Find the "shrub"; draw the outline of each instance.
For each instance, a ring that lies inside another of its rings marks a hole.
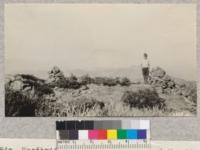
[[[35,91],[37,96],[40,97],[44,95],[54,94],[54,92],[52,88],[47,84],[42,84],[44,85],[36,85],[35,87]]]
[[[53,87],[64,88],[68,88],[69,86],[69,82],[67,78],[63,78],[65,79],[61,79],[57,81],[53,84]]]
[[[119,82],[118,83],[118,78],[103,77],[96,77],[93,79],[93,83],[98,85],[111,86],[116,86]]]
[[[105,78],[104,77],[103,84],[105,86],[116,86],[118,83],[117,79],[111,78],[107,78],[109,77]]]
[[[44,98],[46,97],[41,97],[39,101],[37,102],[35,112],[35,116],[48,117],[48,116],[52,117],[53,116],[59,116],[60,112],[60,108],[61,110],[63,105],[61,104],[59,105],[56,101],[55,103],[56,99],[54,98],[55,99]]]
[[[81,85],[78,81],[78,79],[75,75],[71,74],[70,77],[66,78],[67,88],[77,89],[81,87]]]
[[[40,79],[32,75],[26,74],[20,74],[17,76],[21,76],[23,79],[30,80],[37,82],[37,81],[44,82],[45,80]]]
[[[31,99],[27,96],[23,95],[21,92],[17,91],[13,91],[8,88],[6,88],[5,91],[5,115],[8,116],[13,116],[11,117],[18,116],[33,116],[35,115],[36,101],[38,100],[34,99]]]
[[[69,84],[68,86],[68,80],[67,82],[66,78],[61,78],[63,79],[60,79],[56,81],[49,83],[48,85],[53,88],[53,87],[64,88],[68,88]]]
[[[93,81],[93,83],[99,85],[103,85],[104,81],[104,78],[102,77],[95,77]]]
[[[7,88],[6,87],[5,94],[5,115],[8,116],[12,117],[21,116],[29,117],[32,116],[32,117],[37,116],[51,116],[55,114],[60,109],[56,109],[55,104],[56,106],[55,99],[53,102],[51,99],[47,99],[43,92],[50,93],[49,94],[53,92],[48,90],[48,88],[41,87],[36,90],[44,90],[42,91],[37,91],[36,94],[38,94],[34,97],[30,97],[27,95],[26,95],[19,91],[13,91]]]
[[[51,82],[47,85],[49,85],[53,88],[54,87],[62,88],[77,89],[81,87],[81,85],[78,81],[77,77],[74,75],[72,74],[68,77],[64,77],[57,80],[58,81]]]
[[[79,79],[73,74],[71,74],[68,78],[69,80],[73,82],[73,81],[77,81]]]
[[[137,91],[126,91],[123,95],[121,99],[121,101],[125,104],[131,106],[129,107],[144,108],[152,108],[156,106],[161,109],[165,107],[165,104],[163,99],[159,97],[158,93],[154,90],[148,89],[142,89],[141,91],[141,89]]]
[[[93,79],[87,74],[85,75],[84,75],[79,78],[79,82],[81,85],[85,85],[93,83]]]
[[[131,84],[130,80],[126,77],[125,77],[123,78],[119,81],[119,84],[122,86],[129,86]]]

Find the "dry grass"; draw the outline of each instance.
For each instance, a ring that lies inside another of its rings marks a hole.
[[[165,100],[166,108],[164,109],[159,108],[158,106],[137,108],[129,105],[125,105],[121,99],[125,91],[131,91],[135,92],[145,88],[152,88],[148,85],[138,84],[133,84],[129,86],[123,86],[119,85],[113,86],[105,86],[101,85],[89,84],[87,88],[73,89],[66,89],[58,88],[51,91],[46,85],[42,88],[37,88],[37,98],[33,101],[29,98],[24,98],[24,103],[22,104],[21,98],[17,98],[15,93],[12,91],[6,90],[6,105],[12,110],[6,111],[8,116],[20,116],[27,110],[23,108],[23,112],[19,111],[17,107],[11,107],[12,104],[16,106],[22,106],[26,104],[26,102],[28,106],[30,102],[34,102],[33,107],[37,108],[34,115],[34,110],[27,116],[57,116],[61,117],[84,116],[93,116],[97,117],[99,116],[104,117],[113,116],[156,116],[154,117],[163,116],[194,116],[196,113],[196,106],[192,103],[185,101],[184,97],[176,95],[157,95]],[[41,97],[40,92],[44,93],[44,90],[46,94]],[[54,93],[51,98],[47,93]],[[19,93],[17,96],[22,94]],[[148,95],[145,96],[148,97]]]
[[[141,89],[145,87],[144,86],[148,87],[148,85],[131,85],[130,87],[112,86],[113,87],[101,86],[90,84],[88,90],[63,90],[61,93],[59,101],[61,103],[64,105],[61,116],[100,116],[104,117],[113,116],[156,116],[154,117],[161,116],[191,116],[196,114],[195,110],[195,106],[191,106],[189,103],[185,102],[183,97],[179,96],[173,96],[159,95],[163,98],[166,99],[166,109],[161,109],[157,106],[155,106],[151,108],[136,108],[125,105],[121,102],[121,98],[124,92],[128,90],[136,91]],[[106,105],[102,108],[95,108],[87,109],[83,112],[77,111],[79,110],[73,111],[67,111],[68,102],[73,101],[78,98],[79,99],[85,98],[88,99],[93,99],[102,102]]]

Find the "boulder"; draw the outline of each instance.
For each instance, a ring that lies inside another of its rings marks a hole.
[[[23,81],[19,80],[14,80],[14,81],[10,83],[10,88],[14,91],[19,91],[23,90],[24,85]]]
[[[11,81],[10,79],[7,83],[6,81],[6,87],[13,91],[18,91],[24,93],[31,92],[36,88],[44,84],[44,80],[38,78],[32,75],[24,74],[18,74],[13,76],[12,75]]]
[[[166,74],[163,78],[164,81],[171,81],[172,80],[170,76]]]
[[[165,70],[159,67],[155,67],[157,68],[153,68],[151,72],[150,81],[149,79],[149,84],[156,88],[156,89],[158,92],[159,93],[170,94],[174,92],[176,88],[176,84],[173,78],[168,75]]]
[[[175,78],[173,79],[176,84],[176,87],[179,88],[185,88],[187,83],[188,82],[182,79]]]
[[[158,67],[154,68],[151,70],[151,76],[155,77],[162,78],[164,77],[166,73],[162,68]]]

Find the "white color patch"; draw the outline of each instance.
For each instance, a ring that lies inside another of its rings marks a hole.
[[[140,120],[140,126],[139,124],[140,129],[150,129],[150,121],[148,120]]]
[[[80,135],[78,135],[79,139],[88,139],[88,130],[79,130],[78,134]]]

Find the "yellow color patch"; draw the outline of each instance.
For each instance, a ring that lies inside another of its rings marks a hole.
[[[107,139],[112,139],[110,140],[114,139],[117,139],[117,130],[107,130]]]

